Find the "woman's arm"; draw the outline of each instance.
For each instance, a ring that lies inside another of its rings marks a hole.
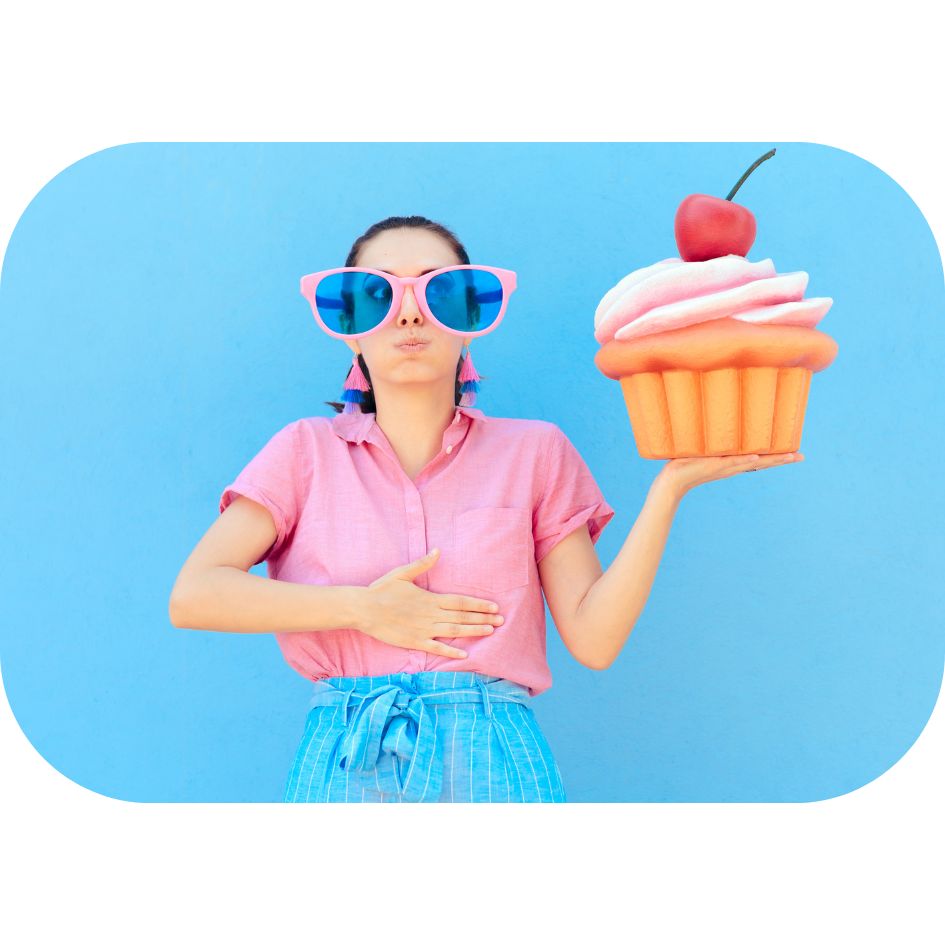
[[[202,571],[191,573],[183,584],[172,593],[169,608],[170,621],[175,627],[243,633],[296,632],[349,627],[356,628],[361,614],[360,597],[364,591],[363,587],[307,585],[272,579],[249,573],[233,566],[214,566]]]
[[[648,599],[681,497],[675,490],[657,477],[649,489],[644,505],[620,551],[610,566],[590,587],[579,604],[575,619],[575,633],[590,656],[590,666],[599,669],[607,669],[620,653]]]
[[[594,669],[607,669],[622,649],[648,598],[680,498],[676,491],[658,477],[651,486],[645,503],[624,545],[608,569],[603,572],[586,526],[578,529],[555,546],[539,563],[542,586],[558,631],[572,655],[585,666]]]
[[[357,628],[363,608],[364,587],[306,585],[271,579],[249,573],[249,568],[271,548],[278,534],[271,514],[263,505],[239,495],[212,524],[193,550],[180,572],[170,595],[169,618],[173,626],[232,632],[290,632],[352,627]]]

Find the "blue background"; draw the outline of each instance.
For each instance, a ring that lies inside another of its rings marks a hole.
[[[798,465],[703,484],[682,500],[648,603],[617,662],[606,672],[589,671],[570,658],[548,617],[549,657],[555,685],[532,704],[562,769],[569,801],[813,801],[851,792],[888,771],[919,737],[939,694],[943,671],[943,368],[945,297],[940,253],[922,213],[898,184],[864,158],[825,145],[763,142],[730,144],[524,143],[131,144],[96,152],[63,170],[38,193],[19,220],[4,259],[0,294],[4,441],[2,676],[15,717],[38,752],[65,776],[103,795],[138,801],[278,801],[304,724],[310,684],[285,664],[273,636],[177,629],[167,620],[168,595],[183,561],[216,516],[219,492],[278,428],[302,415],[332,415],[351,357],[346,346],[320,333],[297,287],[301,274],[342,264],[353,240],[370,224],[391,214],[423,214],[454,229],[474,261],[514,269],[519,285],[501,330],[476,342],[476,366],[485,378],[477,404],[488,414],[557,422],[579,450],[617,514],[596,546],[605,568],[620,550],[662,462],[638,458],[619,386],[596,371],[592,315],[603,293],[629,271],[676,254],[672,220],[681,198],[696,191],[724,197],[753,159],[777,146],[736,195],[759,221],[751,261],[771,256],[779,272],[807,270],[811,295],[835,299],[820,327],[839,342],[838,360],[813,378]]]

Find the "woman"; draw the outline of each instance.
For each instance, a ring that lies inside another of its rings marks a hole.
[[[547,421],[489,417],[473,406],[478,379],[469,354],[469,340],[499,327],[516,284],[514,272],[470,263],[465,248],[446,227],[422,217],[391,217],[370,227],[354,244],[343,267],[305,276],[301,286],[320,327],[352,349],[352,365],[335,418],[305,417],[280,429],[222,493],[219,517],[188,558],[171,593],[170,613],[175,626],[243,632],[274,632],[288,664],[315,684],[310,709],[283,796],[284,801],[565,802],[561,772],[528,702],[552,685],[545,655],[544,597],[569,652],[585,667],[604,670],[616,659],[645,603],[680,499],[695,484],[802,458],[791,454],[671,460],[657,474],[640,515],[616,559],[604,572],[592,546],[614,514],[580,456],[559,427]],[[247,571],[268,559],[268,579]]]

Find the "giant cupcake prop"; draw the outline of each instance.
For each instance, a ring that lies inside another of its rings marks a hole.
[[[830,298],[804,298],[809,275],[802,271],[777,274],[771,258],[752,263],[745,258],[754,241],[757,226],[752,212],[731,200],[750,172],[776,152],[772,149],[749,168],[724,200],[699,193],[684,198],[676,213],[675,234],[680,258],[669,258],[630,273],[606,293],[595,312],[595,337],[602,346],[593,359],[603,374],[620,382],[639,454],[645,458],[664,459],[692,456],[781,453],[799,450],[811,376],[833,362],[839,345],[815,327],[833,304]]]

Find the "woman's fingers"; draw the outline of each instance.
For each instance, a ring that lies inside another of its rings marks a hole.
[[[781,453],[777,454],[767,454],[762,456],[757,454],[753,454],[746,457],[739,457],[740,462],[738,462],[734,465],[746,467],[744,471],[755,471],[759,469],[791,463],[803,461],[803,454],[799,453]]]
[[[801,461],[804,457],[800,454],[786,453],[778,454],[752,454],[722,457],[715,457],[720,462],[717,478],[724,478],[771,467],[779,466]]]
[[[768,454],[760,457],[756,465],[760,462],[765,465],[776,465],[788,462],[800,461],[804,457],[800,453],[777,453],[775,454]]]

